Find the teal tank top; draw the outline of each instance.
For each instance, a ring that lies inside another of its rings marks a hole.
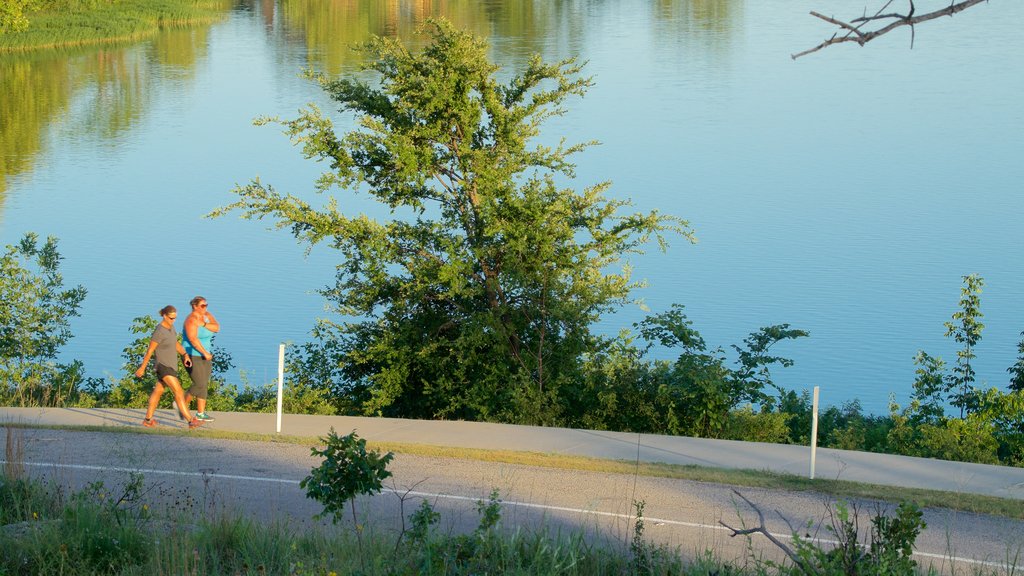
[[[203,348],[208,352],[212,354],[212,338],[214,333],[204,326],[199,326],[197,329],[197,336]],[[183,340],[183,346],[187,354],[193,356],[201,356],[200,352],[193,346],[186,334]]]

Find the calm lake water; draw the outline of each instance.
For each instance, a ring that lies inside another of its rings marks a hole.
[[[821,386],[825,405],[858,398],[869,411],[884,413],[890,393],[904,403],[911,390],[917,349],[954,361],[957,345],[945,337],[943,324],[957,308],[962,275],[978,273],[987,280],[982,302],[986,327],[976,361],[979,382],[1004,388],[1024,323],[1024,244],[1022,234],[1024,163],[1024,2],[992,2],[918,27],[913,49],[906,29],[862,47],[840,45],[795,61],[789,57],[832,34],[809,10],[850,17],[861,8],[839,1],[746,2],[742,0],[411,1],[240,0],[214,26],[165,32],[150,41],[124,46],[0,57],[0,245],[15,243],[27,230],[60,237],[65,280],[90,290],[63,357],[82,359],[90,375],[118,378],[131,319],[172,303],[184,311],[192,295],[205,295],[225,328],[216,346],[231,353],[240,371],[231,380],[261,384],[275,379],[278,342],[303,342],[325,305],[314,290],[332,281],[336,255],[324,248],[308,255],[287,233],[232,216],[211,221],[203,215],[233,200],[230,189],[257,176],[278,189],[308,198],[321,166],[303,160],[276,127],[253,127],[257,115],[293,116],[307,102],[334,109],[315,84],[298,77],[306,66],[335,75],[354,73],[360,60],[346,47],[373,34],[394,35],[416,44],[415,25],[430,15],[442,15],[491,39],[494,60],[513,71],[536,52],[550,60],[578,55],[597,84],[585,98],[570,102],[570,113],[548,124],[543,138],[604,143],[578,157],[578,187],[612,179],[612,194],[689,219],[701,241],[631,259],[637,276],[650,284],[638,293],[654,313],[681,302],[709,344],[727,348],[761,326],[783,322],[810,331],[811,338],[780,344],[777,352],[797,360],[793,368],[776,370],[776,381],[795,390]],[[632,306],[602,321],[601,330],[612,334],[648,313]],[[384,216],[362,198],[341,197],[344,209]]]

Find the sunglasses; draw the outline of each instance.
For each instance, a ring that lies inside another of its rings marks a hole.
[[[207,302],[202,304],[199,304],[198,307],[203,308],[207,308],[208,306]]]

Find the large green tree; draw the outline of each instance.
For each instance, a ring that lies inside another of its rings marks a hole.
[[[519,74],[507,74],[489,60],[487,42],[435,19],[422,28],[431,38],[425,49],[414,54],[396,40],[378,37],[363,45],[372,82],[349,77],[334,80],[311,73],[345,113],[355,114],[359,128],[339,136],[331,120],[311,105],[293,120],[263,119],[280,123],[307,158],[326,162],[332,168],[318,180],[318,191],[364,192],[392,211],[386,221],[344,212],[334,196],[321,208],[256,181],[235,189],[238,200],[213,214],[239,209],[246,218],[271,218],[310,245],[325,241],[342,254],[335,285],[323,290],[343,319],[319,326],[319,337],[340,342],[338,358],[352,395],[366,398],[360,410],[372,414],[553,423],[559,421],[559,390],[576,372],[582,355],[597,343],[591,327],[601,314],[631,300],[634,283],[624,258],[655,238],[664,248],[667,235],[677,233],[692,239],[687,222],[655,212],[620,214],[630,202],[606,197],[607,181],[577,190],[566,185],[575,175],[571,157],[594,143],[544,145],[538,139],[544,120],[564,113],[563,103],[571,96],[582,96],[592,84],[573,59],[550,64],[534,56]]]
[[[78,315],[78,309],[87,294],[82,285],[65,289],[59,269],[61,258],[57,248],[58,240],[51,236],[42,244],[35,233],[27,233],[17,245],[8,245],[0,261],[0,400],[20,405],[60,405],[73,395],[80,379],[81,367],[79,363],[64,365],[56,361],[60,348],[72,338],[69,319]]]

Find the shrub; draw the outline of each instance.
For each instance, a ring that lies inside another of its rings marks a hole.
[[[729,412],[722,437],[726,439],[773,443],[784,443],[790,433],[788,423],[793,415],[777,412],[755,412],[751,404]]]

